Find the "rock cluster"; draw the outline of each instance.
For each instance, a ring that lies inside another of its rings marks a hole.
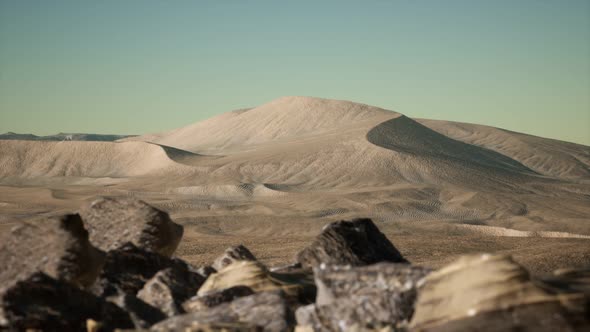
[[[172,255],[181,237],[182,227],[172,222],[167,214],[141,201],[109,198],[101,199],[82,209],[81,214],[31,221],[17,225],[2,238],[0,256],[3,266],[0,270],[0,330],[91,331],[312,331],[584,331],[590,328],[590,270],[559,271],[545,279],[532,279],[527,271],[507,256],[484,254],[464,257],[436,271],[409,263],[369,218],[330,223],[313,242],[296,256],[293,264],[277,268],[267,268],[244,246],[230,247],[208,266],[194,267]]]

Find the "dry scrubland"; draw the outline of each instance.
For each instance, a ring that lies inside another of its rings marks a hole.
[[[130,138],[115,142],[66,142],[0,141],[0,227],[7,230],[15,221],[37,216],[74,211],[97,196],[133,196],[144,200],[170,213],[173,219],[185,227],[185,234],[176,254],[194,264],[207,263],[227,246],[243,243],[265,264],[286,263],[331,221],[370,216],[409,261],[438,267],[465,253],[482,252],[507,253],[536,273],[545,273],[558,268],[590,266],[590,147],[517,133],[485,126],[434,120],[411,119],[401,114],[358,103],[302,97],[284,97],[255,108],[231,112],[172,131]]]

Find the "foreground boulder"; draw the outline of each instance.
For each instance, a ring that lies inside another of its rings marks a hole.
[[[80,213],[89,232],[91,242],[103,251],[115,250],[129,241],[139,248],[170,257],[176,249],[183,234],[183,227],[173,222],[167,213],[139,200],[130,198],[100,198],[81,210]]]
[[[547,287],[536,281],[532,280],[527,271],[508,256],[483,254],[479,255],[465,256],[435,272],[431,273],[426,279],[417,301],[415,314],[411,323],[412,331],[588,331],[590,327],[590,301],[583,293],[569,292],[560,292],[555,288]]]
[[[297,256],[297,260],[304,268],[311,268],[317,266],[323,263],[329,265],[348,265],[359,266],[372,264],[380,262],[408,263],[400,253],[378,228],[374,224],[371,219],[355,219],[351,221],[341,221],[332,223],[326,226],[310,246],[301,251]]]
[[[277,290],[257,293],[249,296],[241,297],[231,302],[224,303],[214,307],[187,314],[176,316],[152,326],[152,331],[196,331],[197,327],[209,324],[216,324],[223,323],[236,325],[243,324],[239,330],[261,330],[270,332],[273,331],[288,331],[292,322],[289,316],[288,306],[284,295],[281,291]]]
[[[185,312],[182,307],[182,303],[194,295],[206,279],[202,276],[193,272],[187,268],[183,268],[176,267],[174,268],[167,268],[156,273],[143,287],[137,294],[138,298],[155,307],[158,308],[168,316],[174,316]]]
[[[134,326],[128,314],[116,305],[99,298],[64,281],[54,279],[41,272],[33,274],[28,278],[22,280],[6,288],[1,295],[0,302],[0,329],[23,331],[30,329],[48,331],[82,331],[86,329],[87,320],[91,319],[99,323],[102,331],[110,331],[116,328],[133,328]]]
[[[417,289],[431,269],[405,264],[382,263],[364,267],[336,266],[322,266],[314,270],[315,280],[317,287],[317,296],[315,305],[300,308],[297,312],[297,319],[298,325],[307,327],[317,331],[357,330],[377,329],[391,327],[401,327],[406,325],[413,314],[417,293]]]
[[[16,280],[26,278],[37,271],[41,271],[52,277],[65,280],[80,286],[88,286],[94,281],[100,270],[104,260],[104,254],[89,243],[88,234],[79,215],[75,214],[61,216],[24,222],[13,227],[10,232],[3,234],[0,240],[0,261],[2,265],[0,269],[0,288]]]
[[[272,290],[282,290],[286,295],[290,303],[294,304],[299,303],[309,303],[315,296],[315,286],[310,275],[298,274],[280,274],[270,272],[265,266],[258,262],[254,261],[238,261],[209,276],[199,290],[197,294],[202,296],[237,286],[245,286],[251,289],[255,292],[260,292]]]
[[[237,261],[257,261],[256,257],[243,245],[240,245],[227,248],[222,255],[215,259],[214,263],[212,264],[212,268],[218,271],[231,264]]]
[[[200,285],[204,278],[197,273],[192,271],[186,263],[178,259],[172,259],[153,252],[149,252],[136,247],[131,243],[127,243],[120,248],[108,252],[105,261],[103,268],[96,282],[92,287],[92,292],[99,296],[105,297],[117,294],[121,292],[131,295],[136,295],[152,277],[161,270],[168,269],[176,270],[180,274],[187,274],[186,280],[191,280]],[[192,285],[191,287],[198,287],[198,285]]]

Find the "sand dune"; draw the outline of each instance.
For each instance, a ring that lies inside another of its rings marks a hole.
[[[541,174],[557,177],[590,179],[590,147],[582,145],[524,134],[487,126],[446,121],[418,119],[420,123],[449,137],[463,142],[493,150],[517,161]]]
[[[170,149],[152,144],[140,142],[113,143],[109,142],[44,142],[22,141],[0,141],[0,177],[22,177],[26,178],[43,177],[130,177],[146,175],[161,172],[175,172],[184,173],[190,169],[173,161],[168,154],[178,157],[180,154],[177,149]]]
[[[58,142],[0,141],[0,210],[7,213],[3,221],[28,217],[24,210],[47,213],[69,210],[97,195],[138,197],[168,211],[188,228],[180,254],[195,262],[208,259],[207,254],[227,245],[245,242],[259,249],[258,256],[277,262],[284,262],[327,222],[343,218],[370,217],[383,226],[393,238],[407,236],[407,254],[410,259],[427,262],[444,246],[451,248],[445,255],[453,255],[472,250],[478,240],[486,251],[512,252],[542,269],[590,263],[590,204],[590,147],[521,134],[490,127],[432,120],[414,120],[398,113],[359,103],[306,97],[283,97],[258,107],[230,112],[172,131],[127,138],[116,142]],[[555,250],[549,263],[530,256],[540,240],[552,241]],[[28,187],[27,195],[6,199],[15,193],[15,186]],[[266,252],[267,248],[276,248],[277,240],[285,248],[280,252]],[[44,199],[48,188],[53,194],[52,199]]]

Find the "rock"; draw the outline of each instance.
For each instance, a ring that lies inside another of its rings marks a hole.
[[[83,223],[78,214],[71,214],[62,216],[23,222],[13,227],[11,231],[4,234],[0,240],[0,261],[2,265],[0,272],[0,288],[13,281],[27,278],[35,272],[41,271],[52,277],[65,280],[80,286],[90,285],[96,278],[102,266],[104,259],[104,253],[91,245],[88,239],[88,233],[84,228]]]
[[[87,319],[91,319],[101,325],[101,331],[111,331],[116,328],[132,328],[133,324],[128,314],[117,306],[80,289],[73,285],[61,280],[56,280],[41,272],[38,272],[25,279],[15,283],[5,289],[1,295],[0,303],[4,320],[2,329],[21,331],[32,329],[47,331],[77,331],[86,330]]]
[[[298,253],[297,260],[304,268],[309,268],[317,266],[323,263],[330,265],[348,265],[359,266],[372,264],[380,262],[408,263],[407,262],[389,240],[380,232],[371,219],[355,219],[351,221],[338,221],[325,226],[322,232],[314,241],[310,246]]]
[[[544,277],[542,280],[545,284],[545,286],[554,288],[558,292],[566,292],[583,293],[590,297],[590,267],[579,269],[561,269],[553,272],[553,275]]]
[[[390,327],[397,328],[406,325],[413,314],[417,288],[430,270],[426,268],[406,264],[381,263],[363,267],[337,266],[322,266],[314,269],[315,279],[317,287],[317,295],[315,307],[306,307],[297,311],[298,326],[310,326],[315,330],[329,331],[342,330],[361,330]]]
[[[250,288],[255,292],[274,290],[283,290],[292,304],[299,303],[307,303],[315,297],[315,286],[310,275],[284,274],[271,273],[265,266],[256,261],[238,261],[209,276],[197,293],[200,296],[237,286],[246,286]]]
[[[217,272],[217,270],[210,266],[202,266],[195,269],[195,272],[203,276],[205,279],[210,275]]]
[[[196,324],[227,323],[234,324],[245,323],[250,327],[255,326],[260,328],[264,331],[288,331],[291,321],[289,317],[287,302],[282,291],[277,290],[275,291],[261,292],[249,296],[241,297],[231,302],[224,303],[211,308],[170,318],[153,326],[152,331],[182,331]]]
[[[81,210],[80,213],[89,232],[91,243],[104,251],[114,250],[129,242],[142,249],[170,257],[176,249],[183,234],[183,227],[173,222],[168,214],[140,200],[129,198],[100,198]]]
[[[191,322],[182,322],[187,324],[182,325],[182,332],[259,332],[264,330],[257,325],[238,322],[230,323],[212,322],[214,323],[200,323],[196,321]],[[173,325],[169,328],[165,327],[157,327],[157,331],[162,332],[166,331],[169,332],[179,332]]]
[[[248,296],[254,294],[254,291],[250,288],[246,286],[235,286],[229,288],[193,297],[183,303],[183,307],[186,312],[193,312],[213,307],[226,302],[230,302],[240,297]]]
[[[162,310],[166,315],[171,316],[177,315],[185,312],[182,307],[182,303],[194,295],[205,280],[204,277],[187,269],[178,268],[167,268],[156,273],[144,286],[138,293],[137,297],[149,304]]]
[[[197,278],[198,274],[189,270],[189,266],[184,262],[178,259],[172,259],[153,252],[149,252],[136,247],[131,243],[127,243],[120,248],[108,252],[105,261],[103,268],[96,282],[92,287],[92,292],[99,296],[104,297],[118,294],[121,291],[130,295],[136,295],[138,291],[142,289],[145,283],[161,270],[169,268],[192,274]]]
[[[588,331],[590,327],[590,300],[581,292],[577,293],[569,291],[561,293],[531,278],[526,270],[515,262],[509,256],[484,254],[465,256],[433,273],[426,278],[417,302],[415,314],[411,322],[412,331]]]
[[[132,295],[130,295],[120,292],[119,294],[107,297],[107,300],[115,304],[128,313],[136,329],[146,329],[159,322],[167,318],[167,317],[163,312]]]
[[[295,314],[297,325],[297,331],[330,331],[323,326],[317,313],[315,304],[310,304],[308,305],[299,307],[296,311]]]
[[[221,256],[215,259],[214,263],[212,264],[212,268],[218,271],[231,264],[237,261],[255,261],[257,260],[253,254],[246,247],[242,245],[237,245],[239,246],[235,246],[227,248]]]
[[[281,273],[285,274],[292,273],[304,273],[310,271],[310,269],[304,269],[300,263],[293,263],[288,265],[278,266],[270,268],[270,271],[276,273]]]

